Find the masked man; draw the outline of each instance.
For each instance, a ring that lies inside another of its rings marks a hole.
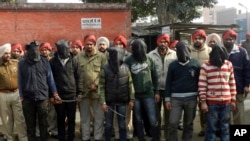
[[[171,63],[168,70],[166,82],[165,99],[165,107],[170,111],[168,131],[169,129],[169,136],[168,140],[173,141],[178,139],[178,125],[183,111],[184,114],[182,140],[188,141],[192,141],[193,127],[193,121],[196,114],[198,90],[198,83],[200,64],[197,60],[190,57],[190,50],[188,46],[185,42],[181,41],[176,44],[176,52],[178,60]]]
[[[82,78],[80,66],[78,60],[75,59],[71,53],[70,55],[70,49],[69,42],[65,40],[60,40],[56,42],[57,52],[56,52],[54,57],[50,60],[51,67],[55,81],[59,96],[60,96],[62,100],[62,104],[56,104],[54,105],[57,113],[58,131],[58,137],[59,141],[65,141],[65,134],[66,136],[65,127],[65,121],[67,117],[68,128],[67,129],[67,141],[73,141],[75,136],[75,132],[76,104],[78,96],[81,96],[82,94],[83,89],[82,84],[83,83]]]
[[[62,101],[58,95],[56,87],[52,73],[50,65],[47,59],[40,56],[39,48],[40,44],[34,41],[26,45],[27,54],[25,58],[20,61],[18,65],[18,83],[20,96],[22,101],[24,116],[26,121],[28,138],[29,141],[36,141],[35,135],[36,121],[37,117],[38,119],[40,134],[40,139],[43,141],[48,141],[48,134],[47,129],[48,125],[47,120],[47,107],[49,96],[55,99],[56,102],[60,103]]]

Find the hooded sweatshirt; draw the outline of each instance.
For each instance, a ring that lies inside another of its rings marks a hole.
[[[131,72],[132,78],[133,78],[133,82],[135,89],[135,97],[141,98],[145,98],[154,97],[154,95],[156,92],[157,94],[159,89],[158,84],[158,77],[155,65],[152,60],[152,59],[147,56],[146,54],[146,50],[147,46],[146,46],[145,42],[140,39],[135,39],[133,43],[132,44],[132,55],[129,56],[125,61],[125,62],[128,66]]]

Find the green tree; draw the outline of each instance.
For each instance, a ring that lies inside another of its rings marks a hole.
[[[132,0],[132,13],[131,11],[132,19],[131,18],[132,22],[136,21],[139,18],[141,18],[149,16],[154,15],[156,14],[155,10],[156,6],[156,4],[154,0],[151,0],[147,2],[144,1],[146,0]]]
[[[142,18],[151,15],[157,15],[159,24],[161,25],[173,23],[178,21],[179,22],[188,23],[192,21],[193,19],[198,18],[202,15],[198,12],[199,8],[204,8],[202,7],[210,8],[214,6],[217,2],[217,0],[84,0],[82,1],[91,2],[126,2],[132,4],[132,22],[137,20],[138,18]]]
[[[141,17],[141,18],[146,17],[150,15],[154,15],[155,13],[155,7],[156,5],[155,0],[148,0],[148,2],[144,2],[147,0],[82,0],[83,2],[90,3],[126,3],[131,4],[132,10],[132,14],[131,21],[133,22],[137,20],[137,19]]]
[[[202,15],[198,12],[199,8],[205,7],[210,8],[214,6],[217,2],[217,0],[156,0],[157,2],[156,11],[158,18],[159,23],[160,25],[172,23],[179,21],[180,22],[188,23],[192,21],[193,19],[198,18]]]
[[[15,0],[0,0],[0,4],[2,2],[13,3],[17,1]]]

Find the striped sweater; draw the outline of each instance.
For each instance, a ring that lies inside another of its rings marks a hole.
[[[198,86],[199,96],[201,101],[205,101],[209,104],[228,104],[236,101],[236,86],[234,76],[232,63],[230,61],[226,60],[225,61],[221,68],[219,68],[210,64],[209,61],[205,62],[201,67],[200,73]]]

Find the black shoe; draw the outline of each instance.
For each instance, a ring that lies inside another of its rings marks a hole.
[[[51,139],[52,138],[58,139],[58,135],[50,135]]]
[[[146,136],[151,137],[152,137],[152,133],[151,130],[147,130],[149,131],[145,131],[146,135]]]
[[[0,133],[0,137],[3,137],[4,135],[1,131]]]
[[[36,136],[36,141],[41,141],[40,136]]]
[[[220,130],[217,130],[216,133],[216,137],[220,137]]]
[[[182,132],[183,128],[182,125],[178,125],[178,130],[181,130]]]
[[[205,136],[205,132],[204,131],[200,131],[198,135],[198,136],[202,137]]]

